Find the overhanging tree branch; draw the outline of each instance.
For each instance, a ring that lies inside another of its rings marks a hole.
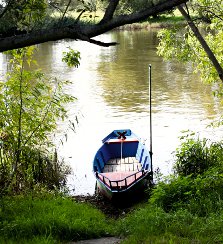
[[[81,41],[86,41],[90,43],[95,44],[99,46],[107,47],[116,45],[119,43],[115,42],[111,42],[107,43],[92,39],[87,36],[83,35],[79,33],[79,39],[83,40]]]
[[[119,1],[118,0],[114,0],[109,2],[110,3],[101,22],[97,24],[83,24],[79,22],[69,26],[59,26],[56,28],[46,29],[34,31],[30,32],[30,33],[7,37],[0,39],[0,52],[42,43],[50,41],[53,41],[65,39],[84,40],[99,45],[108,46],[116,44],[114,43],[105,43],[93,40],[92,38],[99,35],[107,32],[117,27],[145,20],[149,17],[165,11],[170,10],[175,7],[179,5],[188,1],[189,0],[167,0],[163,1],[157,5],[148,8],[133,14],[127,15],[120,15],[116,17],[113,16],[115,10]]]
[[[223,81],[223,70],[220,64],[216,58],[214,54],[203,37],[202,36],[199,30],[194,23],[190,16],[184,9],[180,4],[178,7],[178,8],[182,15],[185,19],[193,32],[195,36],[200,43],[203,48],[205,51],[208,57],[211,61],[215,68],[221,80]]]

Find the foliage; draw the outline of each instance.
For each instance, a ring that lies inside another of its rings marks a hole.
[[[118,10],[116,11],[119,13],[127,13],[136,11],[140,11],[139,10],[149,6],[152,6],[153,4],[151,0],[135,0],[131,1],[121,0],[121,3]]]
[[[162,0],[134,0],[130,1],[126,0],[121,0],[119,6],[118,10],[117,8],[117,13],[131,13],[135,12],[142,11],[147,8],[152,7],[164,1]]]
[[[223,217],[223,164],[222,155],[223,157],[222,142],[214,143],[206,145],[207,140],[202,141],[198,139],[192,139],[190,136],[181,138],[184,140],[182,144],[183,149],[177,149],[183,152],[180,156],[180,160],[183,162],[181,166],[183,168],[187,158],[191,163],[193,167],[188,167],[186,163],[186,168],[190,168],[192,175],[185,175],[180,170],[180,177],[178,174],[169,176],[163,181],[158,183],[153,190],[150,198],[148,204],[132,213],[125,218],[119,221],[119,233],[127,237],[123,243],[215,243],[221,243],[223,240],[222,230],[223,226],[222,216]],[[201,171],[197,172],[196,161],[200,164],[201,157],[214,158],[214,163],[209,161],[205,168],[201,167]],[[208,152],[208,157],[206,154],[206,148]],[[199,152],[197,157],[195,151]]]
[[[165,212],[160,208],[155,207],[150,205],[146,205],[145,207],[137,210],[133,213],[125,218],[119,221],[119,233],[126,237],[123,243],[186,243],[221,243],[223,236],[221,230],[223,226],[222,218],[223,216],[222,212],[215,214],[211,214],[210,217],[199,217],[193,214],[186,210],[182,209],[174,212],[168,213]]]
[[[206,139],[195,139],[189,135],[181,137],[182,142],[179,148],[177,148],[175,153],[176,161],[174,167],[175,173],[181,176],[185,176],[192,175],[195,177],[200,174],[202,174],[206,171],[212,167],[218,167],[221,165],[221,161],[223,161],[223,142],[213,142],[211,143]],[[209,142],[209,146],[208,143]]]
[[[158,184],[154,190],[150,199],[150,204],[161,207],[164,211],[168,212],[172,212],[177,211],[181,209],[185,209],[191,213],[197,215],[201,217],[208,216],[211,214],[222,211],[223,203],[222,199],[223,195],[222,187],[223,181],[223,174],[216,170],[207,171],[204,176],[199,176],[195,179],[188,176],[186,177],[173,177],[169,179],[168,183],[162,182]]]
[[[222,142],[217,142],[207,145],[207,140],[194,139],[186,136],[186,140],[183,136],[183,141],[180,147],[176,150],[175,175],[168,177],[166,181],[160,182],[154,190],[151,197],[150,202],[151,203],[159,206],[166,211],[175,211],[179,209],[186,209],[192,213],[201,216],[206,216],[217,211],[222,211],[223,203],[223,192],[222,188],[223,180],[223,148]]]
[[[150,202],[151,204],[155,204],[163,209],[167,212],[178,209],[180,207],[184,207],[184,205],[188,204],[189,199],[191,196],[193,192],[193,188],[192,179],[189,177],[172,177],[168,179],[168,183],[166,182],[160,182],[154,190],[151,197]]]
[[[62,61],[66,63],[69,67],[78,67],[80,64],[79,59],[80,61],[80,52],[78,51],[76,51],[69,47],[69,52],[63,52],[63,56]]]
[[[218,82],[220,87],[216,88],[216,93],[221,94],[222,92],[222,86],[217,72],[213,66],[207,55],[204,50],[201,46],[197,39],[192,32],[188,26],[184,29],[180,28],[175,28],[162,30],[157,34],[160,42],[158,48],[158,54],[162,56],[166,59],[172,59],[174,58],[184,62],[192,62],[195,68],[195,72],[199,72],[202,79],[207,82]],[[191,8],[193,11],[193,15],[196,16],[195,20],[198,26],[202,31],[207,43],[211,49],[214,53],[221,66],[223,66],[223,60],[222,56],[223,46],[222,40],[223,36],[222,26],[223,28],[223,8],[221,0],[216,1],[210,0],[206,1],[200,0],[195,1],[191,2]]]
[[[33,63],[32,57],[34,49],[32,46],[28,48],[15,50],[11,52],[12,58],[10,62],[11,70],[7,75],[5,81],[1,82],[0,87],[0,106],[1,110],[0,125],[0,141],[1,145],[0,152],[0,169],[1,189],[2,190],[10,186],[16,190],[20,190],[25,187],[29,187],[37,183],[48,182],[51,187],[54,176],[59,173],[58,169],[62,167],[58,161],[57,157],[53,157],[51,152],[47,157],[50,148],[53,144],[48,137],[55,131],[58,119],[62,120],[66,117],[67,112],[64,106],[67,103],[73,101],[74,98],[63,91],[63,87],[70,83],[66,81],[65,82],[47,78],[40,70],[31,70],[30,68]],[[66,166],[60,176],[56,177],[58,179],[57,184],[62,181],[63,175],[68,173],[69,170]],[[52,174],[52,177],[48,180],[49,175]],[[44,175],[41,173],[47,173]]]
[[[195,14],[201,18],[203,22],[209,23],[209,24],[214,22],[215,23],[222,24],[222,19],[221,17],[223,14],[222,2],[221,1],[209,0],[197,0],[196,2],[195,0],[191,6],[191,7]]]
[[[7,10],[4,16],[4,24],[8,23],[14,30],[23,30],[28,31],[40,25],[43,21],[46,15],[47,5],[47,1],[45,0],[22,0],[18,1],[8,1],[8,5]]]
[[[63,18],[63,21],[66,21],[66,19],[71,17],[75,23],[74,15],[78,15],[75,17],[81,16],[84,18],[90,19],[94,19],[99,16],[96,16],[96,12],[101,9],[102,3],[104,1],[96,0],[86,0],[88,1],[81,0],[77,0],[71,1],[63,0],[57,1],[51,0],[49,6],[50,12],[57,16],[59,15],[61,20]]]
[[[1,243],[45,243],[56,243],[80,240],[83,239],[94,238],[108,235],[113,233],[112,221],[108,221],[100,211],[86,204],[81,204],[70,198],[58,193],[54,192],[49,193],[43,190],[39,192],[29,195],[23,195],[11,197],[5,197],[0,200],[0,239]]]

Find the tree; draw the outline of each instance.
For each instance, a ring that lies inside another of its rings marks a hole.
[[[117,43],[103,43],[92,38],[111,30],[117,27],[145,20],[152,16],[156,15],[162,12],[170,10],[179,5],[188,1],[189,0],[147,0],[148,4],[143,4],[140,9],[133,11],[133,7],[129,14],[118,13],[117,9],[121,6],[122,2],[121,0],[110,0],[104,11],[104,14],[101,20],[97,23],[83,22],[81,18],[82,15],[91,4],[98,1],[90,1],[84,2],[84,0],[77,1],[82,4],[82,8],[78,9],[81,13],[76,18],[71,21],[67,21],[65,17],[68,10],[71,4],[72,0],[67,1],[67,4],[65,9],[58,21],[52,24],[48,23],[50,15],[48,13],[50,7],[55,6],[55,1],[37,0],[21,0],[17,1],[11,0],[4,0],[0,10],[0,28],[1,32],[0,47],[0,52],[13,49],[24,47],[49,41],[54,41],[68,38],[78,40],[87,41],[98,45],[107,46],[115,45]],[[7,24],[10,28],[6,29]]]
[[[222,43],[223,35],[222,26],[223,28],[223,8],[221,0],[214,1],[212,0],[205,1],[201,0],[195,0],[190,6],[190,10],[193,14],[192,18],[188,9],[186,10],[181,6],[177,7],[186,20],[188,24],[185,30],[175,28],[171,30],[162,30],[159,34],[160,43],[158,49],[158,53],[168,59],[171,58],[176,58],[185,62],[189,61],[193,63],[196,68],[196,71],[200,72],[201,77],[204,81],[213,82],[223,81],[223,61],[222,57],[223,47]],[[222,94],[221,89],[218,89],[217,94]],[[222,87],[221,82],[218,86]]]
[[[24,67],[29,66],[33,64],[32,56],[34,47],[26,47],[28,48],[14,50],[10,52],[13,56],[10,63],[11,68],[4,81],[0,83],[0,108],[1,112],[0,121],[0,192],[13,185],[13,189],[20,190],[38,183],[50,183],[51,188],[53,184],[58,186],[60,182],[60,174],[55,181],[49,182],[57,174],[63,173],[63,170],[59,170],[59,165],[56,158],[52,161],[43,154],[48,154],[49,150],[53,145],[49,137],[56,129],[58,119],[65,119],[67,112],[64,105],[74,100],[73,97],[63,91],[64,86],[69,82],[58,81],[57,79],[49,79],[39,70],[32,68],[32,71]]]
[[[179,10],[186,20],[189,26],[193,32],[194,36],[196,37],[200,44],[203,48],[207,55],[210,60],[215,68],[218,74],[220,79],[223,81],[223,70],[217,59],[212,51],[205,40],[201,34],[199,30],[194,23],[189,14],[189,13],[186,12],[182,6],[178,6],[178,8]]]

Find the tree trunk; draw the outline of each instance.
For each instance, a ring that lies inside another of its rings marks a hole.
[[[202,36],[199,30],[194,23],[189,14],[187,14],[183,7],[179,5],[178,8],[182,15],[185,19],[193,32],[195,36],[198,40],[202,46],[208,57],[211,61],[215,68],[222,82],[223,82],[223,69],[217,59],[205,40]]]

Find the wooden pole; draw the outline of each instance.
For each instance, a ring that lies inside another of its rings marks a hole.
[[[150,63],[149,66],[149,108],[150,124],[150,150],[151,166],[151,178],[153,182],[153,171],[152,156],[153,152],[152,154],[152,83],[151,74],[151,70],[152,68]]]

